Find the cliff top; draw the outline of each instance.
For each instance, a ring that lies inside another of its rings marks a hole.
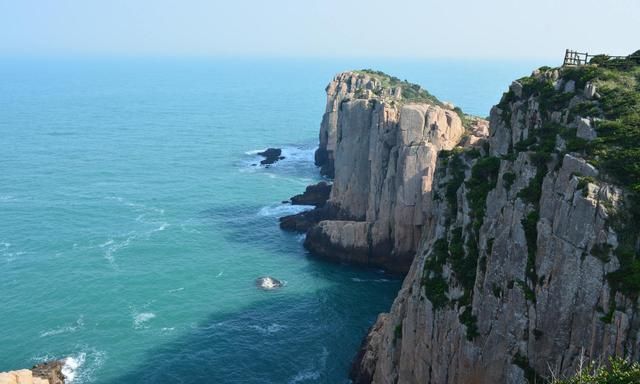
[[[555,68],[542,67],[531,75],[517,80],[503,97],[498,107],[503,108],[509,102],[518,98],[541,97],[541,112],[566,109],[570,112],[568,121],[584,118],[594,120],[596,137],[589,139],[574,136],[569,138],[569,150],[579,153],[591,162],[611,175],[621,184],[640,195],[640,115],[640,59],[633,54],[626,58],[611,60],[604,56],[596,56],[587,65]]]
[[[417,84],[408,82],[407,80],[401,80],[394,76],[389,75],[383,72],[370,69],[354,70],[353,72],[355,73],[369,76],[377,80],[380,84],[379,88],[373,91],[377,94],[381,93],[381,90],[387,88],[401,88],[401,96],[404,101],[415,102],[425,102],[440,106],[445,105],[439,99]]]
[[[640,296],[640,257],[638,229],[640,225],[640,60],[635,53],[627,57],[611,59],[605,56],[595,56],[588,64],[556,68],[542,67],[529,76],[515,81],[497,106],[503,120],[510,129],[519,117],[512,112],[520,106],[531,105],[528,100],[539,101],[540,127],[529,137],[514,144],[508,156],[512,156],[521,151],[533,151],[537,159],[546,160],[553,154],[571,153],[583,158],[602,171],[596,179],[621,185],[627,192],[623,209],[618,209],[609,220],[611,226],[618,234],[618,245],[614,252],[621,264],[620,270],[608,274],[609,281],[614,289],[635,297]],[[582,177],[582,183],[599,182],[593,178]]]
[[[412,83],[406,80],[401,80],[396,77],[377,70],[369,69],[353,70],[349,73],[360,75],[363,77],[367,76],[376,82],[375,88],[371,89],[372,94],[379,98],[390,97],[392,102],[401,103],[425,103],[452,110],[458,114],[462,121],[465,128],[468,130],[485,121],[480,117],[464,113],[462,109],[448,102],[443,102],[423,88],[418,84]],[[356,96],[367,98],[370,96],[363,93]],[[363,88],[362,92],[367,92]]]

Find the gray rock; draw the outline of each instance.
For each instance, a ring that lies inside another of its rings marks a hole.
[[[575,91],[575,81],[573,80],[567,80],[564,86],[564,92],[567,93],[574,93]]]
[[[402,287],[388,314],[381,314],[371,330],[354,364],[351,377],[357,382],[388,383],[527,383],[524,367],[546,376],[550,367],[560,376],[575,373],[583,352],[589,360],[601,361],[612,355],[625,355],[635,359],[640,358],[640,324],[637,320],[637,301],[618,292],[615,297],[616,306],[610,323],[602,320],[614,297],[606,274],[619,268],[619,262],[612,252],[607,262],[592,255],[591,251],[596,244],[617,245],[617,235],[606,223],[611,211],[619,208],[623,195],[619,188],[598,179],[598,170],[576,154],[553,159],[543,180],[540,199],[535,206],[518,196],[519,192],[528,187],[538,172],[527,152],[519,152],[515,158],[501,161],[497,185],[488,194],[484,219],[478,231],[478,237],[470,240],[468,231],[462,230],[462,245],[474,240],[483,261],[476,266],[470,312],[476,318],[477,336],[469,337],[469,325],[461,322],[462,307],[454,301],[437,309],[426,295],[424,277],[439,272],[448,285],[446,295],[451,299],[460,295],[460,284],[448,262],[435,272],[424,267],[434,256],[434,243],[455,228],[467,228],[471,222],[467,186],[463,182],[456,194],[457,210],[453,213],[445,199],[430,200],[420,211],[421,232],[416,254]],[[543,126],[537,100],[515,99],[508,106],[508,115],[494,106],[490,118],[490,154],[505,156],[515,143]],[[451,175],[446,172],[435,172],[425,188],[433,195],[445,196]],[[532,244],[522,222],[539,206],[533,260],[528,256]],[[595,136],[587,119],[578,121],[579,137],[590,139]],[[404,144],[420,141],[415,134],[400,132]],[[569,110],[546,114],[562,123]],[[509,189],[504,186],[503,176],[508,172],[516,176]],[[578,191],[578,179],[585,176],[595,179]],[[398,201],[415,203],[415,195],[398,195]],[[561,80],[563,90],[574,92],[575,85]],[[421,122],[414,109],[411,121]],[[512,116],[509,122],[503,121],[502,116]],[[467,170],[473,164],[466,158]]]
[[[596,93],[596,85],[590,82],[588,83],[587,83],[584,89],[584,97],[588,99],[592,99],[595,97]]]
[[[589,141],[594,139],[598,136],[591,124],[591,120],[587,118],[577,118],[577,129],[576,136]]]

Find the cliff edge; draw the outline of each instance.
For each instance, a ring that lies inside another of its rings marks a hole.
[[[464,125],[473,126],[477,135],[486,134],[486,126],[481,119],[470,119],[452,106],[441,102],[417,85],[406,82],[379,72],[366,70],[342,73],[336,76],[327,87],[327,107],[321,123],[320,142],[315,158],[323,174],[334,179],[330,196],[324,207],[301,215],[310,219],[313,223],[299,227],[307,231],[305,246],[314,254],[328,259],[385,268],[390,271],[406,273],[416,251],[431,199],[431,189],[438,152],[454,148],[468,132]]]
[[[491,112],[489,140],[478,149],[463,145],[439,156],[431,186],[431,198],[422,214],[422,237],[407,277],[389,313],[381,314],[369,333],[350,373],[354,383],[544,383],[550,376],[565,377],[575,373],[583,360],[604,363],[610,355],[640,360],[640,323],[637,312],[640,289],[639,227],[640,199],[640,61],[631,58],[611,60],[601,57],[582,67],[542,68],[512,84]]]

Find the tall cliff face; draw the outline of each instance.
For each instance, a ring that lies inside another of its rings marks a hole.
[[[599,361],[611,355],[629,356],[637,361],[640,357],[640,322],[637,311],[640,274],[638,255],[637,197],[629,192],[639,188],[637,149],[640,131],[637,109],[640,104],[640,67],[631,62],[626,69],[588,66],[583,68],[543,69],[514,83],[491,113],[489,141],[477,147],[462,146],[440,156],[431,189],[432,200],[422,214],[422,238],[410,270],[389,314],[381,314],[367,337],[351,371],[355,383],[522,383],[538,381],[553,372],[559,376],[573,374],[583,358]],[[632,166],[618,159],[630,158]]]
[[[328,204],[330,213],[308,231],[305,245],[314,253],[330,259],[384,267],[394,271],[406,272],[415,253],[425,221],[424,213],[431,201],[431,188],[438,152],[443,149],[450,149],[457,145],[465,132],[461,118],[451,107],[447,107],[419,87],[376,72],[348,72],[337,75],[327,88],[327,109],[322,121],[320,135],[320,146],[316,154],[316,161],[324,174],[335,177]]]

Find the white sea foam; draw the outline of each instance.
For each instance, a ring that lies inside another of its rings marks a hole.
[[[279,332],[287,328],[286,326],[275,323],[266,326],[254,325],[250,325],[249,328],[253,329],[264,335],[268,335]]]
[[[301,382],[312,381],[318,380],[320,377],[320,372],[315,370],[307,370],[297,373],[289,382],[290,384],[301,383]]]
[[[159,227],[156,228],[151,230],[150,232],[152,233],[155,232],[163,231],[171,224],[164,222],[162,223],[160,223]]]
[[[309,148],[287,147],[282,147],[282,155],[286,158],[283,160],[287,160],[295,162],[299,162],[314,163],[314,156],[316,148]]]
[[[329,355],[329,352],[327,348],[323,346],[320,356],[313,362],[310,367],[297,373],[289,382],[291,384],[310,381],[315,381],[319,380],[321,376],[321,372],[326,369],[326,362]]]
[[[304,205],[278,204],[280,205],[274,205],[266,206],[260,209],[258,213],[259,216],[279,216],[277,217],[288,215],[296,214],[301,212],[308,211],[314,208],[314,206]]]
[[[156,315],[152,312],[144,312],[142,313],[138,313],[134,315],[133,320],[134,324],[134,328],[139,329],[144,328],[146,327],[146,323],[156,317]]]
[[[81,352],[67,357],[63,359],[63,364],[62,373],[65,378],[65,383],[81,384],[93,382],[95,381],[95,373],[99,368],[103,366],[105,359],[105,353],[92,348],[81,347]],[[54,360],[51,358],[44,359],[40,359],[37,361],[47,361]]]
[[[15,259],[27,253],[28,252],[22,251],[17,251],[12,249],[12,244],[7,242],[0,242],[0,256],[5,259],[6,262],[9,263],[13,262]]]
[[[263,152],[267,149],[265,148],[263,149],[258,149],[247,151],[244,153],[247,155],[257,155],[258,153]]]
[[[168,292],[170,293],[174,293],[179,292],[184,290],[184,287],[180,287],[178,288],[169,290]]]
[[[39,337],[45,337],[74,332],[80,329],[84,326],[84,318],[82,314],[73,325],[68,325],[41,332]]]
[[[140,238],[144,239],[149,237],[154,233],[163,231],[171,225],[166,222],[144,222],[147,224],[152,224],[157,226],[149,230],[140,232],[132,231],[123,236],[120,240],[110,239],[99,245],[100,248],[104,249],[104,257],[114,268],[118,268],[116,260],[115,254],[121,250],[128,247],[132,242]]]
[[[86,353],[83,352],[75,356],[71,356],[64,359],[64,364],[62,368],[62,373],[65,379],[65,383],[71,383],[75,380],[78,375],[80,368],[84,365],[86,358]]]
[[[223,271],[220,271],[216,276],[216,278],[221,277],[223,275]]]
[[[390,282],[391,280],[383,278],[375,279],[363,279],[355,277],[350,279],[355,282],[378,282],[376,283]]]

